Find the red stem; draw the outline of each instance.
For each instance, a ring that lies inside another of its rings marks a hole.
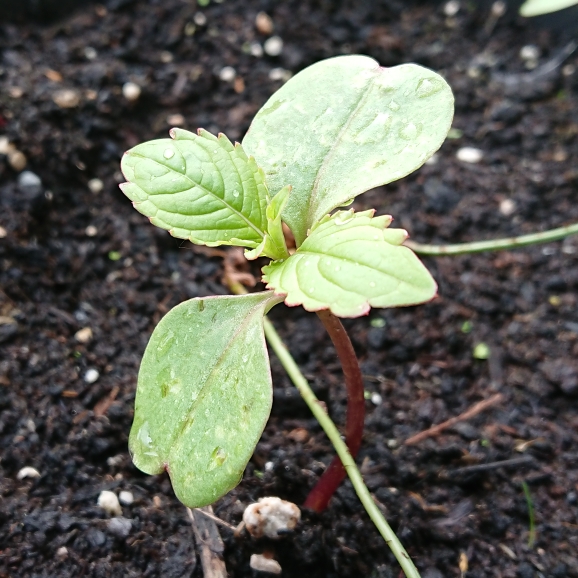
[[[347,447],[354,458],[360,448],[364,425],[365,409],[364,391],[361,371],[351,342],[340,320],[328,310],[316,312],[332,340],[342,366],[347,392],[347,409],[345,435]],[[326,508],[331,498],[345,477],[346,472],[339,457],[335,456],[329,466],[309,494],[303,506],[319,513]]]

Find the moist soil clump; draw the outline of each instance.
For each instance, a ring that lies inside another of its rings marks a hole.
[[[290,75],[321,59],[347,53],[369,54],[385,66],[414,61],[442,73],[456,93],[456,115],[450,137],[433,160],[408,178],[360,196],[354,206],[391,214],[415,241],[445,243],[524,234],[577,221],[578,59],[567,45],[571,32],[536,28],[535,22],[461,7],[449,17],[442,6],[395,2],[271,2],[264,0],[212,3],[111,0],[87,5],[57,22],[0,23],[0,521],[0,577],[201,576],[190,521],[165,475],[145,476],[132,465],[127,448],[139,361],[155,324],[171,307],[188,298],[224,293],[221,254],[191,246],[148,224],[118,189],[122,152],[144,140],[166,136],[170,126],[201,127],[240,140],[257,110]],[[439,298],[421,307],[378,311],[345,323],[361,360],[368,397],[366,431],[358,460],[369,488],[425,577],[578,577],[578,239],[493,254],[425,260],[439,285]],[[346,481],[323,514],[305,511],[295,532],[278,541],[257,540],[221,529],[227,573],[234,578],[251,577],[250,554],[266,552],[280,562],[285,577],[400,577],[399,568]],[[269,494],[301,504],[333,455],[330,445],[273,356],[274,407],[272,417],[239,486],[213,506],[216,515],[236,526],[247,504]],[[270,316],[336,422],[344,423],[345,397],[341,373],[328,337],[314,315],[277,306]],[[492,407],[412,446],[406,439],[500,393]],[[112,522],[96,501],[103,490],[133,495],[121,505],[124,518]],[[489,359],[476,359],[472,352],[489,351]]]

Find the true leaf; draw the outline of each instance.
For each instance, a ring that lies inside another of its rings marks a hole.
[[[123,173],[128,182],[121,185],[121,189],[132,201],[137,210],[150,218],[152,223],[170,232],[173,236],[190,240],[195,243],[213,246],[226,244],[254,248],[262,242],[267,225],[266,214],[268,195],[263,173],[257,166],[253,158],[247,156],[239,144],[234,145],[221,133],[218,138],[201,128],[197,134],[180,129],[171,129],[170,134],[173,139],[162,139],[141,143],[124,154],[121,165]]]
[[[321,220],[295,253],[287,260],[274,262],[263,268],[264,279],[275,292],[285,296],[286,305],[302,305],[309,311],[328,309],[339,317],[356,317],[367,313],[371,307],[392,307],[418,304],[429,300],[434,297],[437,288],[435,282],[427,270],[411,250],[400,245],[408,235],[403,229],[387,229],[391,221],[389,216],[373,217],[373,210],[357,213],[352,210],[338,212]]]
[[[251,261],[262,255],[270,256],[275,260],[289,257],[282,226],[281,213],[286,205],[291,191],[291,187],[287,186],[277,193],[270,202],[266,209],[267,223],[267,233],[262,243],[255,249],[245,252],[245,257]]]
[[[149,475],[168,470],[177,498],[191,508],[212,503],[237,484],[260,436],[270,412],[272,397],[272,387],[268,357],[263,334],[263,317],[267,310],[281,300],[270,292],[240,296],[212,297],[191,299],[173,308],[160,322],[154,331],[145,351],[139,372],[134,421],[131,431],[129,445],[135,465]]]
[[[278,90],[257,114],[243,142],[244,147],[264,170],[269,190],[276,191],[287,185],[292,185],[293,189],[282,218],[291,228],[298,244],[302,243],[313,224],[330,211],[369,189],[404,177],[418,168],[440,147],[450,128],[453,115],[453,95],[447,83],[433,71],[413,64],[405,64],[391,68],[380,67],[376,61],[368,57],[356,55],[332,58],[315,64],[299,73]]]

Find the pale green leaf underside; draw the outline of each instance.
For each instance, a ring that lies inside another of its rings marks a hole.
[[[269,292],[240,296],[197,298],[179,304],[162,319],[154,331],[145,351],[139,372],[134,421],[130,434],[129,445],[135,465],[149,475],[168,470],[177,498],[190,507],[199,507],[213,502],[231,489],[238,483],[258,441],[270,412],[272,400],[272,387],[268,357],[263,331],[263,316],[270,307],[282,300]]]
[[[314,229],[295,253],[288,259],[282,262],[277,261],[263,268],[264,279],[277,294],[286,295],[285,302],[289,306],[302,305],[309,311],[328,309],[339,317],[356,317],[366,314],[371,307],[391,307],[413,305],[427,301],[435,296],[437,287],[429,272],[410,249],[400,245],[408,234],[402,229],[386,229],[392,218],[388,216],[373,217],[373,210],[355,214],[351,211],[337,211],[333,216],[324,218]]]
[[[420,167],[442,144],[451,125],[453,114],[453,95],[447,83],[436,73],[414,64],[406,64],[390,68],[381,68],[375,60],[365,56],[354,55],[338,57],[322,61],[303,70],[277,91],[257,114],[243,142],[244,149],[254,157],[265,173],[269,191],[277,191],[286,185],[292,185],[293,189],[283,216],[295,235],[298,244],[302,243],[313,224],[330,211],[369,189],[402,178]]]
[[[529,17],[536,16],[553,12],[578,4],[578,0],[528,0],[520,7],[520,13],[522,16]]]
[[[121,185],[121,189],[132,201],[137,210],[148,217],[153,224],[169,231],[175,237],[190,240],[195,243],[213,246],[225,244],[254,248],[262,241],[267,224],[266,211],[268,196],[263,174],[253,159],[247,156],[239,144],[234,145],[222,134],[217,137],[201,129],[198,134],[179,129],[171,129],[172,139],[160,139],[139,144],[124,155],[121,164],[122,171],[128,182]]]

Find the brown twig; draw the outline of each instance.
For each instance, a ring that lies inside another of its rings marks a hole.
[[[211,512],[201,508],[196,508],[195,511],[209,518],[215,522],[215,523],[220,525],[234,532],[237,532],[238,528],[219,518]]]
[[[476,464],[455,469],[447,472],[447,474],[443,477],[452,478],[456,476],[489,471],[502,468],[518,467],[524,465],[533,465],[536,463],[533,457],[528,455],[526,456],[488,463]]]
[[[227,578],[227,573],[225,564],[223,559],[224,545],[219,533],[217,526],[214,520],[205,515],[199,515],[199,512],[211,515],[213,514],[211,506],[195,509],[195,513],[188,507],[187,512],[192,524],[196,543],[203,570],[203,574],[204,578]]]
[[[436,436],[459,422],[467,420],[475,416],[485,410],[503,401],[504,397],[501,393],[497,393],[489,398],[481,401],[475,404],[470,408],[461,414],[417,434],[416,434],[404,441],[404,445],[414,445],[430,437]]]

